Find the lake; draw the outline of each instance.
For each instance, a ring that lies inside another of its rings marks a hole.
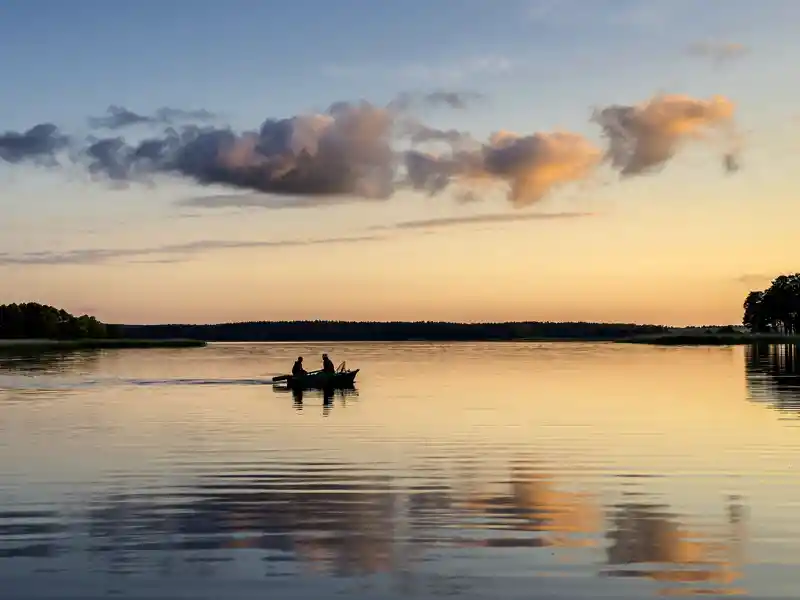
[[[761,599],[796,598],[800,582],[800,418],[800,359],[794,346],[680,348],[604,343],[341,343],[333,344],[217,344],[195,349],[112,350],[31,357],[0,357],[0,596],[3,600],[119,597],[148,599],[375,598],[652,598],[664,595],[734,595]],[[264,384],[303,354],[312,369],[323,351],[360,369],[355,389],[326,397],[310,391],[299,397]]]

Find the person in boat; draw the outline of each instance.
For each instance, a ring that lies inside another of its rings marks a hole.
[[[299,356],[295,362],[292,368],[292,375],[296,377],[301,376],[306,374],[306,370],[303,367],[303,357]]]
[[[328,373],[334,373],[335,369],[334,365],[325,352],[322,356],[323,372]]]

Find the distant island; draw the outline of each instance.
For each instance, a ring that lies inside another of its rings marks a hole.
[[[513,322],[491,323],[411,322],[295,321],[262,321],[205,325],[122,325],[126,338],[161,339],[179,338],[204,340],[211,342],[479,342],[543,341],[636,343],[662,345],[722,345],[793,342],[796,338],[780,333],[756,333],[730,326],[713,326],[678,328],[656,325],[572,322]]]
[[[75,316],[62,309],[34,302],[0,305],[0,349],[55,350],[114,348],[184,347],[193,346],[204,346],[205,342],[201,340],[179,339],[164,339],[129,338],[125,336],[124,326],[103,323],[94,317],[87,315]]]
[[[0,345],[76,348],[172,347],[202,345],[208,342],[399,342],[418,341],[445,342],[510,341],[599,341],[664,345],[725,345],[763,343],[800,343],[800,274],[778,276],[767,290],[750,292],[744,301],[742,327],[732,325],[676,328],[668,326],[626,323],[556,322],[527,321],[523,322],[461,323],[434,321],[399,321],[383,322],[316,320],[242,322],[214,324],[168,324],[146,325],[105,324],[88,315],[76,317],[63,310],[35,303],[0,305]]]
[[[304,321],[261,321],[202,325],[182,324],[160,325],[121,325],[125,338],[145,338],[149,339],[178,338],[223,342],[249,342],[376,341],[398,342],[411,341],[434,341],[438,342],[483,341],[563,340],[610,341],[635,336],[667,333],[670,329],[657,325],[617,324],[604,323],[512,322],[490,323],[461,323],[430,321],[408,322],[399,321],[385,322],[373,322],[308,320]]]

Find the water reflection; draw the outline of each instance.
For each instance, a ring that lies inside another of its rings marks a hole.
[[[349,594],[355,598],[462,595],[474,598],[646,598],[653,594],[724,595],[748,590],[756,598],[790,597],[798,534],[791,518],[799,500],[791,469],[798,446],[794,428],[742,402],[743,363],[751,395],[781,410],[798,410],[798,348],[774,347],[696,350],[567,345],[536,348],[518,345],[395,348],[378,344],[354,348],[372,374],[357,390],[273,390],[263,365],[302,353],[296,346],[212,347],[196,352],[131,352],[73,353],[0,364],[0,528],[0,597],[99,597],[103,587],[129,597],[326,597]],[[753,506],[751,559],[744,570],[744,501],[717,495],[719,489],[744,493]],[[49,368],[60,375],[38,377]]]
[[[75,530],[65,539],[64,518],[54,513],[0,513],[0,558],[52,558],[62,551],[75,555],[78,543],[92,558],[95,569],[104,565],[109,574],[157,573],[162,577],[177,575],[182,568],[201,565],[207,575],[251,554],[261,562],[262,577],[296,575],[298,566],[336,577],[361,577],[388,572],[404,586],[435,553],[438,573],[446,574],[460,548],[486,553],[512,550],[524,556],[529,574],[545,574],[553,568],[552,552],[573,549],[599,554],[583,558],[587,569],[600,561],[599,553],[606,551],[608,568],[600,573],[607,576],[648,578],[662,584],[692,584],[685,588],[663,589],[662,593],[717,594],[739,592],[729,585],[740,578],[743,515],[740,500],[730,499],[728,532],[715,537],[712,531],[689,530],[668,507],[646,500],[619,502],[605,513],[596,495],[566,489],[567,477],[537,471],[532,466],[512,468],[503,492],[491,493],[476,491],[474,480],[398,480],[377,466],[371,470],[351,464],[312,462],[239,472],[234,471],[203,474],[182,486],[165,489],[142,488],[133,493],[111,493],[89,498],[86,514],[77,521],[87,523],[86,536]],[[602,537],[611,540],[603,550]],[[493,486],[485,481],[477,487]]]
[[[758,344],[747,347],[745,351],[748,391],[752,400],[765,403],[780,412],[800,417],[800,346],[791,344],[779,345]]]
[[[175,557],[205,551],[254,549],[262,551],[261,558],[266,561],[300,560],[328,564],[336,574],[357,574],[390,567],[394,495],[391,491],[388,477],[360,478],[333,476],[338,470],[334,465],[327,474],[324,468],[309,466],[306,473],[280,473],[206,477],[188,492],[185,499],[154,498],[144,495],[107,497],[89,512],[90,552],[104,554],[110,557],[129,554],[128,566],[135,560],[144,562],[148,553],[168,551]]]
[[[259,550],[263,561],[271,562],[300,561],[322,566],[333,575],[356,575],[391,569],[393,562],[392,544],[395,533],[395,514],[398,495],[388,475],[353,475],[345,465],[308,464],[293,472],[280,471],[244,474],[220,474],[204,476],[184,492],[171,492],[161,497],[144,494],[107,496],[89,511],[90,552],[117,558],[116,563],[125,555],[128,568],[137,560],[145,568],[149,554],[167,552],[174,558],[209,551],[209,557],[217,556],[212,551]]]
[[[540,473],[520,467],[513,467],[508,484],[508,492],[493,495],[477,494],[466,502],[466,507],[472,511],[477,511],[491,519],[482,526],[490,529],[523,532],[534,532],[536,536],[515,540],[489,539],[482,542],[487,545],[520,546],[594,547],[599,543],[596,537],[602,530],[602,511],[596,499],[589,494],[562,490],[552,474]]]
[[[95,366],[102,354],[101,350],[59,351],[49,351],[45,352],[25,349],[26,348],[0,348],[0,373],[12,375],[29,375],[60,374],[78,371],[85,371]]]
[[[5,510],[0,512],[0,559],[19,558],[46,558],[55,556],[59,549],[58,541],[59,535],[65,533],[67,528],[62,521],[62,517],[56,511],[26,510]]]
[[[720,532],[699,528],[691,530],[681,523],[677,515],[671,512],[668,506],[645,501],[628,500],[617,504],[611,513],[608,535],[607,564],[612,567],[604,572],[607,576],[648,578],[663,583],[692,584],[675,588],[663,587],[659,592],[666,595],[714,594],[719,595],[742,594],[742,590],[731,585],[742,577],[742,558],[744,511],[739,499],[733,496],[729,501],[726,531]]]
[[[348,399],[352,400],[358,398],[358,391],[354,386],[334,389],[335,388],[316,390],[317,389],[307,390],[289,388],[285,386],[274,386],[273,391],[280,394],[291,394],[293,398],[293,402],[294,406],[297,411],[302,411],[305,405],[308,400],[322,400],[322,412],[323,416],[328,416],[335,400],[338,399],[344,408],[347,404]]]

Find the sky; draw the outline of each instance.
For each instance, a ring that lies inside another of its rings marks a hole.
[[[800,57],[795,25],[800,6],[796,1],[689,0],[454,0],[446,2],[295,1],[139,2],[8,0],[0,5],[0,120],[0,303],[36,301],[122,323],[190,323],[298,319],[495,321],[531,320],[637,322],[675,325],[738,323],[746,293],[797,269],[797,163],[800,111],[794,66]]]

